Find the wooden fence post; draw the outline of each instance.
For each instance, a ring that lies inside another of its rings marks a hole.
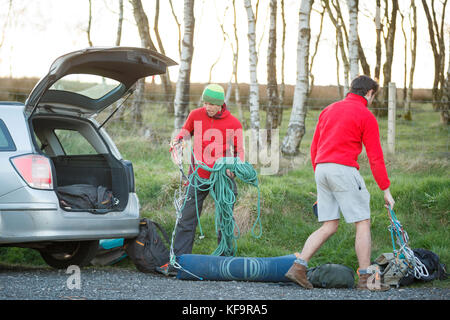
[[[388,133],[387,140],[388,148],[388,152],[392,154],[395,154],[395,133],[396,111],[396,87],[395,83],[391,82],[390,82],[388,86]]]

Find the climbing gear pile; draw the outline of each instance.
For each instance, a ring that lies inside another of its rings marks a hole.
[[[216,234],[221,233],[220,243],[212,255],[218,256],[222,255],[231,256],[235,256],[237,249],[237,240],[240,236],[239,228],[233,217],[233,207],[236,201],[236,197],[232,189],[232,181],[227,172],[228,170],[234,173],[236,177],[245,183],[252,185],[256,188],[258,193],[257,208],[257,217],[251,230],[252,235],[256,238],[260,237],[262,233],[262,227],[260,217],[260,191],[256,172],[252,165],[247,162],[242,162],[238,157],[224,157],[217,160],[212,168],[201,162],[196,159],[192,149],[191,152],[193,161],[190,163],[191,173],[188,178],[184,172],[182,160],[183,156],[181,143],[174,146],[171,150],[173,160],[177,165],[180,171],[180,181],[179,188],[174,193],[174,198],[173,202],[176,210],[176,218],[175,227],[172,235],[172,239],[170,251],[170,263],[176,268],[182,268],[177,262],[173,249],[173,244],[177,225],[182,215],[182,211],[187,200],[186,196],[189,192],[189,188],[194,188],[198,191],[208,191],[214,200],[215,204],[215,224]],[[200,234],[200,238],[204,238],[203,232],[201,227],[197,199],[197,192],[195,192],[196,210]],[[211,172],[209,179],[201,178],[198,174],[198,169],[203,169]],[[257,226],[259,230],[258,234],[254,234]]]
[[[393,249],[393,253],[396,260],[397,261],[401,260],[408,265],[408,273],[412,274],[416,279],[420,279],[429,276],[428,270],[425,266],[414,254],[413,250],[408,246],[409,238],[407,232],[403,228],[400,222],[397,218],[394,212],[390,206],[388,206],[388,210],[390,222],[389,230],[391,234],[391,237]],[[398,250],[396,249],[395,242],[400,246]]]

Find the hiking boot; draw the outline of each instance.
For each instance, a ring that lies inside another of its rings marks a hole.
[[[178,272],[178,271],[174,266],[169,263],[166,263],[165,265],[158,267],[156,267],[156,271],[166,276],[176,276]]]
[[[357,290],[361,290],[380,291],[386,291],[390,289],[390,286],[384,283],[383,283],[378,279],[376,279],[374,283],[370,278],[371,274],[361,274],[363,275],[359,275],[359,278],[358,283],[356,287]]]
[[[295,282],[301,286],[306,289],[312,289],[313,285],[308,281],[306,271],[307,271],[306,267],[298,263],[293,263],[293,264],[285,275],[285,277],[286,277],[292,281]]]

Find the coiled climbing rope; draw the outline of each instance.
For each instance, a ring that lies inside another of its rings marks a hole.
[[[181,218],[182,211],[186,203],[187,199],[186,195],[189,193],[189,188],[194,188],[198,191],[209,191],[215,203],[215,226],[216,234],[221,233],[220,243],[212,255],[218,255],[235,256],[237,249],[237,240],[240,236],[240,231],[233,216],[233,209],[236,199],[232,186],[232,180],[227,174],[228,170],[234,173],[237,178],[246,183],[256,187],[258,195],[257,206],[257,216],[251,230],[252,235],[258,239],[262,234],[262,228],[260,216],[260,192],[257,173],[250,163],[241,161],[238,157],[224,157],[217,160],[212,168],[201,162],[196,159],[191,149],[194,164],[190,163],[192,172],[187,178],[184,173],[182,162],[182,146],[175,146],[172,151],[172,157],[174,161],[178,166],[180,170],[180,187],[174,194],[174,204],[177,215],[175,226],[172,236],[172,243],[170,251],[171,260],[171,264],[177,268],[181,267],[176,262],[176,258],[173,251],[173,243],[178,222]],[[197,199],[197,192],[195,192],[196,210],[200,234],[200,238],[204,237],[200,222]],[[212,172],[209,179],[201,178],[198,174],[198,169],[203,169]],[[183,178],[188,179],[188,186],[185,192],[182,191],[182,182]],[[254,233],[258,227],[258,234]]]

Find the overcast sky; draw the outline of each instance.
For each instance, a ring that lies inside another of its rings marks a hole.
[[[59,56],[88,46],[86,31],[88,23],[88,0],[13,0],[12,16],[6,21],[9,0],[0,0],[0,32],[5,29],[3,45],[0,49],[0,76],[27,77],[41,77],[46,74],[52,61]],[[220,57],[212,75],[212,82],[228,82],[231,76],[232,68],[231,46],[228,40],[224,42],[219,22],[223,22],[227,32],[233,37],[231,6],[231,1],[223,0],[195,0],[195,13],[194,55],[191,74],[191,82],[207,82],[211,65]],[[93,0],[91,36],[94,46],[109,46],[115,43],[117,23],[118,0]],[[322,85],[336,85],[336,70],[335,49],[336,35],[334,27],[326,16],[319,49],[312,71],[315,76],[315,84]],[[434,74],[434,62],[428,36],[428,31],[421,1],[416,1],[419,17],[417,61],[414,81],[415,87],[427,88],[432,86]],[[287,29],[286,36],[286,60],[285,81],[289,84],[295,84],[298,25],[298,11],[301,0],[285,0]],[[373,74],[375,58],[375,31],[373,19],[375,9],[373,0],[360,0],[359,35]],[[159,29],[167,55],[175,61],[179,61],[177,28],[167,0],[161,0]],[[266,56],[269,24],[268,15],[268,0],[261,0],[257,24],[257,42],[259,51],[258,82],[267,83],[266,64]],[[237,22],[239,41],[239,82],[249,82],[247,27],[247,15],[242,0],[236,0]],[[129,1],[124,0],[125,12],[121,46],[141,46],[140,41]],[[399,87],[403,87],[404,41],[400,28],[398,28],[395,42],[396,50],[394,58],[392,77]],[[319,12],[313,11],[312,15],[311,47],[314,43],[319,29]],[[143,0],[144,7],[148,16],[151,29],[153,29],[154,11],[154,1]],[[173,0],[178,18],[182,23],[183,17],[183,0]],[[448,64],[449,22],[446,26],[446,69]],[[178,74],[178,66],[170,68],[171,80],[176,82]],[[281,59],[281,33],[277,39],[277,60]],[[409,0],[400,0],[401,7],[408,8]],[[281,63],[279,63],[277,81],[281,80]],[[405,28],[409,36],[409,22],[405,22]],[[281,19],[278,19],[278,31],[281,32]],[[320,9],[320,2],[316,1],[315,8]],[[347,14],[347,8],[343,4],[342,8]],[[399,16],[397,22],[399,27],[401,21]],[[410,58],[408,49],[408,62]]]

